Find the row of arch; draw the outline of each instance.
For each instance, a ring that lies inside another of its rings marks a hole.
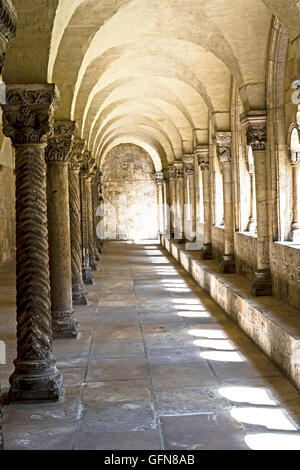
[[[244,109],[265,109],[268,48],[273,14],[277,15],[286,29],[295,51],[299,32],[299,8],[296,0],[288,0],[282,9],[282,3],[274,0],[234,0],[228,6],[228,1],[188,0],[175,3],[171,1],[120,0],[113,2],[93,0],[70,0],[46,2],[39,0],[26,4],[21,0],[16,0],[14,4],[18,15],[18,31],[16,39],[9,46],[3,79],[8,83],[33,83],[54,82],[60,90],[61,104],[55,115],[58,120],[76,120],[79,125],[79,137],[84,138],[98,161],[112,148],[122,142],[130,142],[140,145],[152,156],[157,171],[179,159],[183,153],[193,152],[194,144],[208,143],[210,122],[216,131],[226,131],[231,129],[231,90],[235,83]],[[295,71],[298,65],[295,57]]]

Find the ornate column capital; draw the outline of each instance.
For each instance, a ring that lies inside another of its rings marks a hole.
[[[197,157],[198,165],[199,166],[201,170],[208,170],[209,168],[209,147],[208,145],[205,145],[201,146],[197,146],[195,149],[195,156]]]
[[[167,170],[168,171],[168,175],[169,181],[175,181],[176,179],[176,167],[174,165],[170,165]]]
[[[159,185],[159,186],[163,184],[163,172],[157,172],[154,174],[156,181],[157,185]]]
[[[86,178],[91,178],[95,176],[97,167],[96,168],[95,160],[92,156],[92,152],[85,150],[83,154],[82,162],[80,168],[80,175]]]
[[[6,44],[13,40],[16,35],[16,21],[17,17],[16,12],[10,0],[1,0],[0,5],[0,73],[2,72],[3,64],[6,51]]]
[[[217,153],[218,159],[220,164],[229,163],[231,163],[232,159],[231,150],[232,135],[231,132],[217,132],[213,137],[213,141],[215,144],[217,148]]]
[[[195,166],[194,155],[192,154],[188,155],[184,155],[182,158],[183,163],[184,171],[187,175],[192,176],[195,174]]]
[[[267,143],[267,112],[264,110],[260,111],[249,111],[241,116],[241,123],[245,128],[246,126],[247,145],[251,146],[254,151],[265,151]]]
[[[164,182],[168,182],[169,181],[169,177],[168,168],[164,168],[163,171],[163,178]]]
[[[36,84],[32,85],[8,85],[6,89],[6,104],[2,104],[3,116],[3,134],[10,137],[14,146],[30,144],[47,144],[47,140],[52,131],[53,119],[53,113],[59,103],[59,94],[55,84]]]
[[[45,157],[47,163],[54,163],[61,162],[65,163],[69,161],[70,153],[72,149],[72,145],[74,137],[78,130],[77,122],[73,121],[55,121],[53,128],[53,133],[48,139],[48,144],[45,150]]]
[[[75,138],[73,141],[69,159],[70,163],[69,169],[75,171],[79,171],[83,160],[83,153],[85,146],[85,140]]]
[[[179,179],[183,179],[184,177],[184,166],[182,161],[173,162],[176,169],[176,178]]]

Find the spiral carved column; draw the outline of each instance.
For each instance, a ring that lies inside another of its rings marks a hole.
[[[90,152],[84,152],[82,164],[80,168],[79,178],[80,180],[80,191],[81,213],[81,221],[82,243],[82,274],[83,280],[86,285],[93,285],[93,275],[91,271],[89,252],[89,232],[88,225],[89,223],[88,212],[89,214],[88,203],[87,178],[89,174],[91,162],[90,164],[91,155]]]
[[[48,143],[45,152],[47,167],[47,197],[49,244],[50,276],[52,321],[53,327],[53,336],[56,338],[70,338],[77,337],[78,333],[78,322],[72,318],[73,311],[72,298],[71,256],[70,237],[69,193],[68,180],[68,172],[70,153],[74,135],[77,130],[76,122],[68,121],[57,121],[54,125],[54,134],[48,139]]]
[[[46,190],[45,161],[44,149],[51,130],[54,110],[58,103],[58,94],[54,85],[46,84],[42,85],[12,85],[7,87],[6,103],[3,107],[3,133],[11,139],[16,151],[16,236],[17,312],[17,358],[14,362],[15,370],[10,379],[9,401],[19,401],[58,399],[61,393],[62,377],[56,366],[56,362],[52,355],[52,321],[50,307],[50,293]]]
[[[85,140],[76,139],[73,143],[70,159],[69,172],[69,197],[70,219],[71,254],[72,289],[72,297],[74,305],[87,305],[87,293],[85,292],[82,275],[82,243],[81,220],[80,189],[79,171],[82,160],[82,154],[85,144]]]
[[[94,174],[94,166],[91,170],[92,174],[91,173],[87,179],[86,177],[86,190],[87,204],[88,236],[89,262],[91,269],[97,271],[98,267],[96,260],[95,249],[94,224],[94,213],[92,193],[92,181]]]
[[[7,0],[5,3],[1,1],[0,8],[0,74],[2,74],[3,63],[6,51],[6,47],[9,42],[15,38],[16,32],[16,13],[12,5],[10,0]],[[0,386],[0,450],[4,449],[3,448],[2,419],[1,404],[1,383]]]
[[[99,254],[102,251],[103,245],[97,234],[97,229],[98,219],[97,210],[101,203],[101,173],[97,168],[95,176],[92,181],[92,196],[93,218],[93,232],[94,250],[96,261],[99,261]]]

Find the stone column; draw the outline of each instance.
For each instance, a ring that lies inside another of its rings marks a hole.
[[[3,64],[7,45],[10,41],[14,39],[16,32],[16,13],[10,1],[10,0],[0,3],[0,77],[2,74]],[[1,383],[0,386],[0,450],[4,449],[3,448],[2,419],[1,402]]]
[[[89,264],[92,270],[98,270],[98,266],[96,260],[95,247],[94,224],[94,212],[92,192],[93,181],[95,177],[96,173],[96,168],[94,159],[90,157],[90,162],[91,164],[89,173],[86,179],[86,186],[87,208],[87,213],[88,227],[87,225],[88,233],[88,238],[89,260]]]
[[[2,105],[3,113],[3,134],[10,138],[15,149],[16,165],[16,238],[17,310],[17,358],[14,362],[15,370],[10,379],[9,401],[46,400],[58,399],[61,392],[62,378],[52,354],[52,322],[50,306],[50,291],[46,194],[45,147],[52,128],[53,114],[58,104],[58,92],[54,84],[43,84],[41,85],[9,85],[6,90],[6,104]]]
[[[248,161],[248,168],[250,179],[250,209],[249,220],[247,228],[247,231],[251,233],[255,233],[256,231],[256,227],[255,206],[255,183],[254,185],[255,175],[254,165],[253,161],[252,163]]]
[[[168,170],[164,168],[163,173],[163,188],[164,208],[164,221],[165,233],[168,238],[170,235],[170,200],[169,183]]]
[[[98,238],[97,231],[97,227],[99,216],[97,214],[98,208],[102,202],[101,187],[101,177],[102,175],[99,169],[96,169],[96,174],[92,181],[92,195],[93,217],[93,232],[94,250],[96,261],[99,261],[99,255],[102,251],[103,245],[102,241]]]
[[[156,174],[155,172],[155,176],[157,187],[157,195],[158,211],[159,229],[159,233],[162,234],[164,233],[164,225],[163,196],[163,173],[161,172],[157,172]]]
[[[221,273],[229,274],[237,272],[236,271],[234,256],[234,242],[233,209],[233,201],[232,188],[233,184],[232,177],[232,164],[231,143],[232,139],[231,132],[219,132],[212,137],[216,145],[218,159],[221,167],[223,183],[224,218],[225,245],[224,248],[224,261],[221,265],[220,269]]]
[[[256,278],[253,283],[252,288],[253,295],[258,296],[263,296],[272,295],[272,282],[270,268],[269,239],[268,214],[267,170],[266,161],[267,129],[266,127],[267,117],[266,111],[249,111],[241,117],[241,122],[246,128],[247,140],[247,144],[252,147],[255,171],[256,193],[257,221],[257,267]]]
[[[179,243],[185,243],[184,228],[184,202],[185,198],[184,195],[185,191],[184,184],[184,177],[183,162],[175,162],[174,165],[176,169],[176,224],[175,237]]]
[[[80,170],[80,188],[81,210],[81,220],[82,242],[82,261],[83,265],[82,268],[82,272],[83,280],[86,285],[93,285],[93,276],[91,270],[89,252],[89,231],[88,227],[89,221],[89,210],[88,203],[87,184],[87,179],[89,175],[90,167],[90,159],[91,155],[90,152],[84,152],[83,157],[83,161]]]
[[[185,233],[185,238],[187,238],[189,242],[195,242],[196,238],[196,213],[195,190],[195,166],[194,155],[185,155],[182,159],[184,164],[185,186]]]
[[[168,169],[169,192],[170,198],[170,230],[171,238],[174,238],[175,228],[176,206],[176,168],[173,166],[169,166]]]
[[[212,243],[211,213],[211,196],[210,185],[209,162],[209,146],[198,146],[195,150],[195,154],[198,160],[198,164],[201,171],[202,183],[203,194],[204,216],[204,245],[200,252],[200,259],[205,260],[213,260]]]
[[[293,219],[290,236],[290,240],[295,243],[300,243],[300,153],[291,153],[291,161],[293,176]]]
[[[48,216],[49,250],[51,301],[53,336],[55,338],[67,338],[77,337],[78,333],[78,322],[72,318],[73,311],[72,300],[71,248],[70,241],[69,187],[68,178],[68,172],[70,153],[74,136],[77,131],[76,123],[71,121],[56,121],[54,125],[54,131],[52,136],[48,139],[48,143],[45,152],[47,167],[47,210]]]
[[[69,198],[70,220],[71,255],[72,288],[72,294],[73,304],[78,305],[87,305],[87,293],[85,292],[82,275],[82,244],[81,221],[80,190],[79,172],[83,157],[82,156],[85,145],[85,141],[80,139],[75,139],[73,143],[70,159],[69,170]]]

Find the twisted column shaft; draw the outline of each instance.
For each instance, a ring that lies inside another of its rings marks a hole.
[[[16,283],[17,293],[17,358],[14,362],[15,370],[10,379],[9,401],[45,400],[58,399],[62,389],[62,376],[56,367],[52,352],[52,325],[50,307],[50,292],[47,217],[45,159],[44,149],[52,127],[53,113],[58,104],[58,92],[54,84],[43,84],[41,85],[9,85],[6,89],[6,104],[2,105],[3,113],[3,134],[10,137],[15,148],[16,164],[16,269],[17,279]]]
[[[87,183],[85,175],[80,175],[80,189],[81,211],[81,220],[82,242],[82,272],[83,280],[86,285],[93,285],[93,276],[91,270],[89,259],[89,246],[88,223],[88,212],[87,189]]]
[[[87,226],[88,240],[89,260],[89,264],[92,270],[97,270],[98,268],[95,255],[95,248],[94,244],[95,240],[94,235],[94,218],[93,209],[92,186],[92,179],[90,176],[86,181],[86,187],[87,209]]]
[[[71,251],[71,261],[72,283],[72,293],[73,303],[77,305],[87,305],[87,295],[84,289],[82,275],[82,244],[81,221],[80,191],[79,170],[75,170],[69,169],[69,196],[70,218]]]
[[[47,166],[47,197],[49,244],[50,271],[51,301],[53,332],[54,337],[73,338],[78,335],[78,322],[73,318],[71,260],[70,227],[68,174],[70,152],[75,132],[77,131],[76,123],[71,121],[56,121],[54,125],[54,133],[48,140],[48,144],[45,151]]]

